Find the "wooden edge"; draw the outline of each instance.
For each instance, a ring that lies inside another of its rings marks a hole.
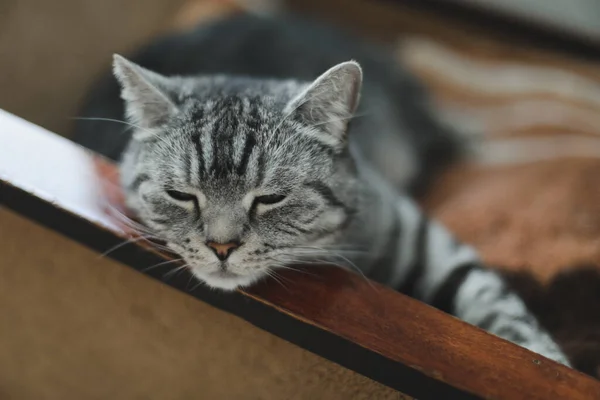
[[[417,301],[351,273],[334,267],[282,272],[283,285],[268,280],[248,290],[227,294],[205,288],[185,274],[164,275],[174,264],[148,268],[169,259],[167,255],[138,242],[117,246],[131,236],[109,210],[120,202],[115,166],[67,140],[19,118],[0,110],[0,204],[102,253],[111,250],[108,256],[147,274],[214,306],[232,313],[265,330],[332,361],[409,395],[422,399],[583,399],[600,398],[600,382],[491,335]]]

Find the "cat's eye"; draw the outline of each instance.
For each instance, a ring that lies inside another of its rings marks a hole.
[[[270,194],[272,195],[267,195],[259,196],[254,199],[254,203],[253,206],[255,206],[259,204],[270,205],[276,204],[284,200],[286,197],[285,195],[277,194]]]
[[[191,194],[174,190],[166,190],[166,193],[173,199],[178,201],[182,201],[186,202],[191,201],[196,201],[197,197],[193,194]]]

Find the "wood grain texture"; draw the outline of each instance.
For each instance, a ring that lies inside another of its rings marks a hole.
[[[152,263],[164,260],[164,256],[143,246],[132,244],[113,251],[111,256],[196,297],[237,315],[260,327],[304,348],[403,392],[421,399],[453,398],[536,399],[600,399],[600,383],[588,377],[486,333],[421,303],[355,275],[336,268],[311,268],[311,275],[294,272],[283,274],[286,281],[285,287],[274,282],[265,282],[248,291],[230,295],[220,294],[190,283],[188,275],[163,276],[168,269],[146,269]],[[101,252],[122,241],[128,234],[106,212],[106,190],[117,189],[115,167],[66,140],[7,113],[0,113],[0,178],[2,182],[0,197],[5,205],[73,238]]]

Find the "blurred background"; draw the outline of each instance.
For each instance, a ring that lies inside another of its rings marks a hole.
[[[186,29],[200,21],[229,13],[246,11],[267,13],[280,11],[307,14],[334,23],[382,42],[395,43],[402,38],[424,38],[438,44],[471,49],[479,56],[484,55],[488,58],[500,55],[507,61],[539,60],[528,45],[533,42],[539,47],[556,48],[582,54],[597,54],[600,47],[600,3],[593,0],[524,0],[520,1],[444,0],[386,0],[372,1],[350,0],[161,0],[63,0],[48,2],[37,0],[2,0],[0,4],[0,53],[2,61],[0,107],[61,134],[67,132],[77,105],[86,89],[97,75],[108,68],[111,54],[115,52],[126,53],[149,41],[152,37],[173,29]],[[425,51],[423,56],[408,55],[413,63],[427,64],[418,66],[424,75],[439,66],[435,57],[441,53]]]
[[[424,81],[433,96],[439,116],[451,127],[471,136],[474,142],[473,159],[448,171],[422,200],[424,206],[464,240],[474,244],[488,261],[510,276],[582,371],[600,377],[600,48],[600,2],[593,0],[394,0],[365,1],[357,0],[53,0],[0,0],[0,107],[61,135],[68,136],[84,93],[99,75],[108,69],[113,52],[127,54],[159,34],[192,28],[197,23],[233,13],[247,12],[260,13],[294,12],[321,19],[390,46],[396,57]]]

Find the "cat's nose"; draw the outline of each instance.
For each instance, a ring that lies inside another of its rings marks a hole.
[[[206,245],[216,254],[219,260],[223,261],[228,258],[231,253],[242,244],[238,241],[234,241],[227,243],[220,243],[212,241],[207,241]]]

